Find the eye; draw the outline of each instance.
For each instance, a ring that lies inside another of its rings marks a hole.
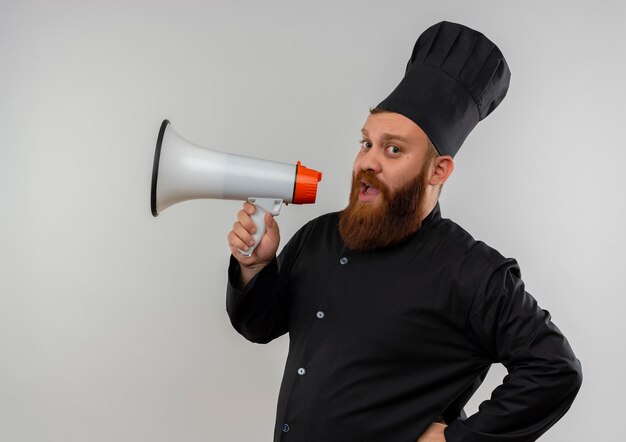
[[[360,139],[361,148],[365,149],[369,149],[373,146],[371,142],[369,140],[363,139],[361,141]]]
[[[390,155],[396,156],[400,154],[401,153],[401,149],[398,147],[394,145],[391,145],[387,147],[386,150]]]

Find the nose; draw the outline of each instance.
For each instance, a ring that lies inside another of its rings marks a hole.
[[[382,164],[380,154],[377,148],[373,147],[366,151],[362,151],[357,157],[355,163],[355,168],[358,172],[358,170],[369,171],[373,173],[380,173],[382,169]]]

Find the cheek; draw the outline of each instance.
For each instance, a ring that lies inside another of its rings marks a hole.
[[[387,182],[389,186],[392,191],[402,188],[411,181],[419,174],[419,170],[415,169],[412,167],[404,167],[396,170],[392,173],[387,174]]]

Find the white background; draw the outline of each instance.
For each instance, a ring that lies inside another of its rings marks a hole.
[[[284,241],[310,218],[345,207],[353,158],[367,110],[383,99],[398,83],[418,34],[440,20],[458,21],[483,32],[500,46],[512,70],[511,89],[500,107],[474,130],[456,157],[456,170],[442,191],[441,212],[507,256],[518,258],[527,287],[566,335],[583,365],[584,384],[571,410],[542,440],[551,441],[617,440],[623,432],[625,303],[622,283],[625,270],[624,133],[626,10],[623,1],[506,2],[502,1],[178,1],[0,1],[0,441],[223,441],[269,441],[272,436],[276,401],[288,343],[286,336],[264,346],[248,343],[232,329],[224,308],[228,251],[225,239],[241,203],[230,201],[196,201],[179,204],[153,219],[149,207],[150,176],[157,131],[163,118],[169,118],[176,130],[194,142],[220,150],[286,162],[301,162],[324,173],[315,206],[286,206],[278,218]],[[505,373],[496,367],[467,410],[472,413]]]

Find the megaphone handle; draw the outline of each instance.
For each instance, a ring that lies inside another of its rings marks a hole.
[[[259,198],[248,198],[249,202],[255,205],[255,212],[251,217],[256,227],[256,232],[252,235],[255,243],[246,251],[238,250],[241,254],[247,257],[251,256],[254,250],[257,246],[266,232],[265,217],[265,213],[269,213],[273,216],[277,216],[280,212],[283,200],[281,199]]]

